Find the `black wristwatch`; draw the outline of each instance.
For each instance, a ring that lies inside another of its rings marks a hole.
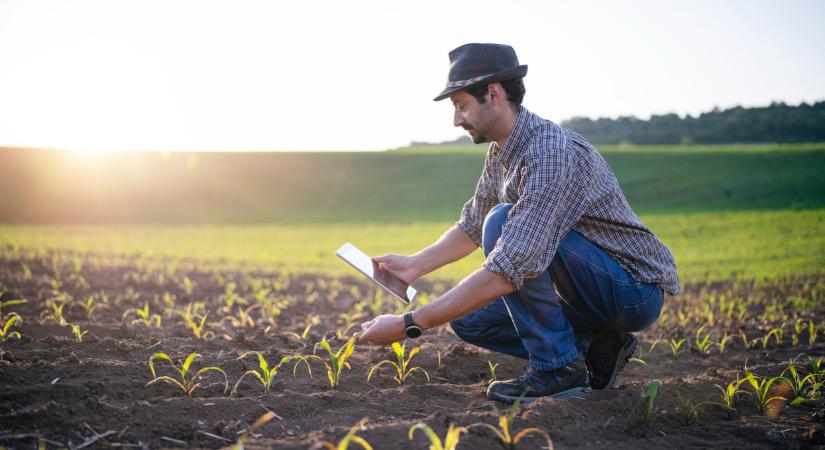
[[[411,311],[404,314],[405,333],[408,338],[418,338],[422,333],[422,328],[417,324],[413,320]]]

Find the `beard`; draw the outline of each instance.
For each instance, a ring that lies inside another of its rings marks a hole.
[[[468,131],[469,134],[471,139],[474,144],[479,144],[489,142],[489,139],[484,135],[478,132],[475,129],[470,127],[471,128],[464,127],[466,131]],[[474,135],[473,131],[476,131]]]

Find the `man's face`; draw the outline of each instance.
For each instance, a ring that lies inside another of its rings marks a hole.
[[[482,104],[474,96],[463,91],[460,91],[449,95],[454,107],[454,126],[463,128],[468,131],[473,143],[477,144],[490,142],[490,135],[491,127],[494,117],[490,101],[489,100]]]

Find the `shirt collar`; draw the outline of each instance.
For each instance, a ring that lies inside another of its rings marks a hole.
[[[499,148],[495,142],[492,142],[493,152],[504,166],[509,169],[515,161],[516,157],[520,154],[522,145],[527,133],[529,117],[530,113],[525,107],[519,106],[516,120],[512,130],[505,142],[503,147]]]

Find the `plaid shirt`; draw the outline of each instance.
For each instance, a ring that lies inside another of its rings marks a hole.
[[[638,281],[659,284],[668,294],[675,295],[681,290],[675,264],[671,251],[652,234],[630,208],[613,173],[601,155],[583,137],[571,130],[544,119],[520,107],[514,128],[501,149],[494,141],[487,152],[484,168],[473,197],[464,205],[458,225],[480,248],[482,225],[487,214],[493,206],[504,202],[513,204],[499,239],[483,264],[486,269],[504,276],[518,290],[526,278],[532,278],[548,268],[562,239],[570,229],[574,229],[609,254]]]

